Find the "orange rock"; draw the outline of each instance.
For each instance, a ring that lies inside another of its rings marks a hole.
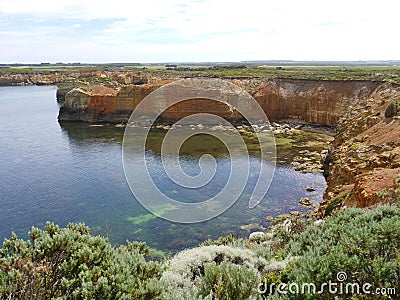
[[[386,86],[379,88],[369,97],[364,98],[348,111],[343,121],[339,123],[337,128],[338,134],[332,144],[331,161],[329,170],[328,185],[323,202],[318,211],[323,213],[325,206],[343,192],[342,186],[347,186],[348,196],[343,204],[348,207],[373,207],[385,203],[392,203],[400,200],[395,178],[400,174],[400,120],[395,118],[390,119],[386,118],[383,113],[389,101],[400,98],[400,88],[396,86]]]

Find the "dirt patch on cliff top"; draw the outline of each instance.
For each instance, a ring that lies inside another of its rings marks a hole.
[[[386,119],[367,130],[359,136],[361,138],[367,140],[372,144],[376,145],[380,145],[400,142],[400,120]]]
[[[118,90],[116,89],[103,86],[99,85],[94,85],[96,86],[91,86],[89,90],[87,91],[93,96],[115,96],[118,94]]]

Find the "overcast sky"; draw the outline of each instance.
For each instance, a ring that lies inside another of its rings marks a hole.
[[[345,0],[326,1],[308,0],[299,1],[279,0],[271,1],[165,0],[111,0],[105,1],[85,0],[0,0],[0,63],[69,62],[183,62],[287,59],[294,60],[373,60],[400,59],[399,17],[400,5],[398,0],[363,1]]]

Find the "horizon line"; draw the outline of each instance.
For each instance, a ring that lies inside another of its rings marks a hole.
[[[344,64],[389,64],[393,63],[400,64],[400,59],[388,59],[366,60],[294,60],[282,59],[283,60],[276,59],[266,60],[261,59],[259,60],[252,60],[230,61],[173,61],[151,62],[128,62],[130,61],[123,62],[113,61],[107,62],[80,62],[82,61],[66,62],[62,61],[56,62],[49,62],[45,61],[39,62],[0,62],[0,66],[14,66],[16,65],[21,66],[40,65],[38,66],[53,65],[136,65],[140,66],[151,65],[156,65],[175,64],[179,65],[190,64],[196,65],[207,64],[263,64],[310,64],[325,64],[329,63]]]

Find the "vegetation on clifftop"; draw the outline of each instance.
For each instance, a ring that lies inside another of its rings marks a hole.
[[[103,64],[105,65],[78,65],[64,66],[60,65],[4,67],[0,67],[0,75],[13,74],[71,74],[78,75],[84,73],[114,73],[133,72],[139,75],[159,76],[165,78],[206,77],[227,78],[225,79],[238,78],[245,78],[249,79],[256,78],[264,79],[277,78],[307,79],[310,80],[366,80],[385,81],[395,83],[400,83],[400,66],[372,66],[362,65],[358,66],[346,65],[334,65],[334,62],[332,66],[275,66],[248,64],[232,65],[211,65],[186,66],[182,65],[172,68],[161,65],[140,66]],[[90,78],[80,78],[89,82],[100,83],[111,79],[94,75]]]
[[[275,225],[267,232],[254,233],[249,240],[226,237],[204,243],[198,247],[179,252],[172,259],[161,262],[151,260],[146,244],[136,242],[114,247],[104,237],[91,235],[89,228],[82,224],[70,224],[64,229],[48,222],[45,231],[34,227],[29,235],[30,241],[19,240],[15,235],[5,240],[0,251],[0,299],[236,299],[260,299],[259,289],[266,289],[261,296],[265,299],[278,299],[277,288],[279,284],[285,286],[312,283],[318,288],[330,281],[362,285],[368,282],[371,292],[383,287],[389,293],[400,292],[400,208],[396,206],[381,206],[374,210],[351,209],[335,212],[327,220],[314,222],[295,218]],[[339,295],[329,293],[327,287],[322,294],[316,295],[312,293],[283,295],[280,299],[333,299]],[[374,295],[340,294],[348,299],[372,299]],[[339,273],[347,277],[341,281],[337,277]]]
[[[320,80],[370,80],[396,82],[400,84],[400,67],[394,67],[362,66],[364,67],[320,66],[316,67],[306,66],[276,67],[266,66],[261,66],[257,67],[239,68],[228,69],[200,68],[187,71],[180,71],[179,68],[174,72],[182,76],[189,74],[193,76],[227,78],[261,78],[265,79],[270,78],[286,78],[297,79]],[[158,71],[153,70],[152,72],[168,72],[161,69],[156,70]],[[174,74],[170,70],[170,74]]]

